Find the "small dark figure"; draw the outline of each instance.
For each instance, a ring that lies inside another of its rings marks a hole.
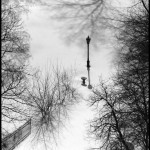
[[[88,78],[84,77],[81,77],[82,81],[82,85],[81,83],[82,86],[88,86],[85,84],[85,80]]]

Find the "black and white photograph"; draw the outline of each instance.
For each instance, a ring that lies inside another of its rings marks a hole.
[[[2,150],[149,150],[149,0],[2,0],[1,3],[1,146]]]

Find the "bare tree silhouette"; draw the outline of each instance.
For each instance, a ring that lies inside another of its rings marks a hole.
[[[139,5],[136,5],[129,10],[129,14],[124,18],[123,27],[120,31],[118,37],[118,41],[121,46],[120,47],[117,57],[117,63],[114,65],[118,65],[118,69],[116,74],[111,82],[107,84],[103,81],[100,81],[99,89],[98,87],[93,91],[93,95],[89,100],[91,104],[97,106],[98,114],[91,123],[91,128],[90,132],[95,135],[96,140],[102,140],[102,146],[96,149],[124,149],[122,150],[138,149],[143,150],[141,149],[149,150],[149,93],[149,75],[148,77],[149,69],[149,50],[148,52],[149,44],[149,35],[148,31],[149,13],[147,5],[143,0]],[[103,105],[101,110],[100,105]]]
[[[15,126],[17,121],[18,122],[24,121],[24,119],[28,118],[28,115],[23,111],[23,107],[21,108],[20,106],[25,103],[21,100],[21,96],[24,92],[26,90],[27,80],[26,75],[27,61],[29,57],[29,36],[23,29],[23,28],[20,15],[21,13],[25,12],[25,10],[22,6],[18,5],[11,5],[7,2],[6,1],[2,1],[2,14],[1,19],[2,23],[1,36],[2,45],[1,54],[2,70],[1,85],[2,93],[1,91],[2,102],[2,135],[6,135],[9,131],[5,127],[9,125],[14,123]]]
[[[52,71],[48,71],[45,75],[41,75],[43,74],[39,72],[35,77],[33,77],[31,86],[28,90],[28,96],[26,100],[27,104],[31,107],[30,111],[32,119],[32,125],[34,136],[34,140],[39,142],[44,141],[46,145],[46,140],[52,140],[56,139],[56,135],[59,131],[60,128],[64,126],[65,119],[69,116],[69,111],[73,105],[75,105],[78,101],[80,95],[77,91],[77,90],[73,85],[73,75],[59,67],[53,67]]]

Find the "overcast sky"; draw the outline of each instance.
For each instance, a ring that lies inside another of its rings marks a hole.
[[[51,20],[48,14],[49,12],[43,8],[38,6],[32,6],[27,16],[24,16],[24,21],[25,29],[30,35],[31,39],[30,46],[31,44],[30,51],[31,55],[30,64],[34,67],[40,68],[41,70],[45,68],[46,65],[51,63],[55,65],[56,64],[61,64],[65,69],[71,68],[75,68],[77,71],[76,81],[78,85],[79,90],[86,96],[91,92],[87,87],[81,87],[81,76],[87,76],[87,72],[86,63],[87,59],[86,52],[87,52],[86,45],[86,39],[85,42],[85,46],[80,47],[73,45],[69,45],[71,46],[66,45],[56,29],[53,20]],[[87,121],[91,118],[93,114],[90,108],[88,107],[86,102],[81,100],[81,102],[75,107],[73,109],[70,115],[70,119],[67,123],[65,129],[61,132],[58,144],[56,148],[53,147],[53,150],[87,150],[92,143],[92,142],[86,139]],[[90,46],[90,52],[91,74],[91,85],[98,83],[99,76],[103,75],[103,78],[108,78],[111,73],[113,68],[112,65],[112,61],[114,48],[109,43],[106,45],[99,45],[94,51],[94,47]],[[37,150],[44,149],[43,145],[35,146],[31,146],[30,137],[28,137],[25,141],[20,144],[16,150],[30,150],[35,149]],[[48,150],[52,145],[50,142]],[[93,39],[91,39],[91,46]]]

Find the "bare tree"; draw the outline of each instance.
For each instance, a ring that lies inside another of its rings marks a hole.
[[[122,71],[114,82],[113,85],[104,83],[105,82],[101,81],[98,89],[93,90],[93,96],[89,99],[91,106],[95,105],[97,110],[97,116],[91,122],[90,128],[90,133],[94,134],[96,139],[101,141],[104,144],[100,147],[96,149],[123,149],[128,150],[132,147],[136,149],[143,149],[148,150],[149,148],[149,107],[148,84],[145,78],[139,72],[131,76],[124,71]],[[128,147],[130,143],[131,147]]]
[[[143,6],[145,6],[148,11],[148,6],[146,1],[141,0],[131,1],[131,3],[127,9],[116,4],[120,2],[121,1],[117,1],[101,0],[75,0],[77,1],[71,0],[59,0],[49,3],[50,2],[45,3],[49,8],[52,13],[51,17],[58,21],[59,25],[57,26],[61,27],[61,36],[63,36],[65,40],[71,43],[72,42],[76,42],[79,44],[83,44],[82,42],[88,34],[93,40],[94,38],[93,43],[99,43],[108,41],[108,39],[110,43],[111,38],[109,37],[113,37],[116,31],[117,33],[122,27],[122,23],[124,22],[124,18],[128,13],[128,9],[132,8],[136,5]]]
[[[28,93],[29,93],[26,101],[29,106],[31,107],[30,111],[32,119],[33,132],[35,133],[34,138],[37,142],[44,141],[46,145],[46,140],[54,140],[55,138],[56,133],[58,133],[60,127],[62,127],[65,120],[68,116],[68,112],[74,104],[78,102],[79,95],[76,89],[73,85],[73,75],[66,71],[59,68],[54,68],[50,71],[49,71],[44,75],[41,74],[43,73],[38,73],[33,79],[30,88],[28,89]]]
[[[21,96],[24,92],[25,91],[27,82],[26,77],[26,73],[27,61],[29,57],[29,36],[23,29],[23,28],[20,17],[20,13],[25,11],[24,10],[21,6],[17,5],[12,5],[10,6],[9,2],[3,1],[2,2],[2,11],[1,22],[2,20],[1,39],[2,43],[1,52],[2,72],[1,70],[2,75],[1,80],[1,86],[2,90],[1,94],[2,100],[2,128],[3,128],[2,132],[5,136],[9,132],[7,126],[12,124],[16,125],[15,121],[19,122],[24,120],[27,116],[27,115],[20,106],[24,103],[23,102],[20,98]]]
[[[127,150],[132,149],[149,150],[149,85],[149,75],[148,77],[149,69],[149,64],[148,60],[149,54],[148,50],[149,44],[148,29],[149,15],[148,6],[143,4],[147,4],[142,1],[143,8],[138,5],[130,10],[129,15],[125,19],[123,24],[123,28],[118,36],[118,39],[121,44],[121,47],[118,55],[119,59],[117,63],[119,67],[115,76],[113,79],[112,84],[107,84],[102,81],[97,89],[93,91],[93,95],[90,99],[91,104],[97,106],[98,114],[95,118],[91,123],[91,131],[95,136],[97,140],[102,140],[102,145],[99,149],[120,149]],[[100,105],[103,105],[101,110]]]
[[[149,51],[148,53],[149,45],[148,28],[149,16],[149,12],[145,8],[145,6],[143,10],[140,6],[140,10],[137,14],[138,9],[134,9],[134,14],[130,12],[130,15],[124,24],[124,29],[121,33],[118,39],[123,44],[122,49],[120,52],[119,59],[120,57],[119,64],[119,68],[116,81],[115,81],[117,86],[118,84],[122,91],[123,100],[130,108],[132,113],[130,114],[131,118],[127,116],[128,120],[132,120],[132,128],[133,128],[130,134],[131,135],[136,136],[131,138],[134,138],[136,142],[136,145],[141,145],[142,149],[149,149],[149,134],[148,136],[149,128],[149,93],[148,95],[149,89],[149,85],[148,87],[149,81]],[[137,136],[134,135],[136,134]]]
[[[127,108],[125,104],[120,103],[120,94],[121,96],[119,89],[118,89],[112,85],[108,84],[108,86],[104,81],[100,81],[99,87],[93,90],[93,96],[91,96],[89,100],[91,104],[91,106],[96,106],[96,107],[98,111],[97,116],[91,121],[90,130],[90,134],[94,134],[96,139],[102,142],[102,146],[101,144],[98,148],[92,148],[95,149],[102,149],[109,150],[122,149],[129,150],[128,143],[132,142],[127,138],[125,129],[127,128],[125,119],[126,117],[126,113],[128,112]],[[101,107],[100,109],[100,105],[102,105]]]
[[[130,7],[125,8],[118,5],[120,2],[119,0],[118,1],[100,0],[53,0],[49,1],[33,0],[23,0],[30,5],[35,4],[43,6],[47,6],[47,11],[49,8],[50,14],[53,19],[58,21],[57,23],[59,30],[66,41],[71,43],[72,42],[76,42],[79,44],[83,44],[82,41],[84,41],[88,34],[93,40],[94,38],[93,43],[99,43],[104,41],[108,41],[108,37],[110,43],[110,33],[112,38],[114,34],[114,30],[116,32],[122,28],[122,23],[124,22],[124,18],[128,13],[128,9],[132,8],[136,5],[143,7],[148,11],[148,2],[145,0],[141,0],[131,1],[131,5],[128,6]]]

